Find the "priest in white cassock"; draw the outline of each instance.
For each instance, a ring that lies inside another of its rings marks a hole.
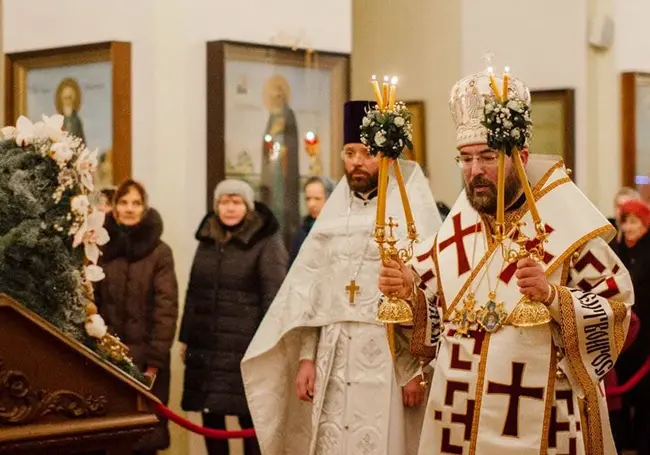
[[[519,153],[542,221],[539,225],[548,235],[540,261],[526,258],[510,263],[504,258],[504,248],[517,247],[507,238],[502,242],[495,242],[497,202],[498,152],[488,147],[484,106],[491,98],[490,78],[497,84],[504,78],[485,71],[460,80],[451,91],[450,107],[457,129],[457,159],[466,185],[431,245],[430,253],[421,255],[412,264],[417,273],[394,261],[380,270],[380,287],[384,293],[395,292],[413,302],[414,318],[412,351],[434,357],[434,371],[418,455],[454,454],[501,455],[566,454],[611,455],[616,453],[610,429],[602,379],[615,364],[626,337],[633,294],[629,273],[607,244],[615,230],[570,179],[561,160],[548,155],[529,155],[526,143]],[[519,228],[531,239],[535,239],[535,225],[512,156],[505,156],[505,232],[515,236]],[[550,312],[550,322],[531,326],[513,325],[512,313],[525,295],[530,301],[543,303]],[[530,92],[520,80],[510,77],[507,93],[530,107]],[[521,243],[529,251],[537,246],[536,239]],[[501,119],[504,129],[513,126]]]
[[[342,154],[346,173],[325,205],[252,342],[242,362],[242,372],[247,398],[263,455],[341,455],[346,454],[403,455],[415,454],[424,412],[425,391],[421,386],[419,359],[410,355],[407,336],[397,338],[395,361],[391,356],[385,326],[376,321],[380,293],[377,286],[380,263],[379,249],[373,238],[377,205],[378,161],[360,141],[360,127],[370,102],[352,101],[345,104],[345,145]],[[424,238],[432,236],[441,225],[441,220],[427,182],[418,164],[411,161],[402,161],[401,165],[411,202],[417,228]],[[386,215],[394,218],[400,226],[394,231],[397,238],[406,239],[406,224],[398,187],[392,177],[388,186]],[[400,363],[401,377],[396,375],[395,363]]]

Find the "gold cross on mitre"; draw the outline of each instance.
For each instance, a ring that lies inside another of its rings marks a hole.
[[[356,285],[356,282],[353,278],[349,283],[345,288],[345,289],[348,294],[348,299],[349,304],[354,305],[355,303],[355,298],[356,294],[360,291],[360,287]]]

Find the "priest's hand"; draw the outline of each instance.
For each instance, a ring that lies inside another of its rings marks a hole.
[[[309,402],[313,401],[315,378],[315,370],[314,361],[306,359],[300,361],[299,370],[295,381],[297,395],[300,400]]]
[[[409,381],[406,386],[403,387],[403,403],[405,407],[415,407],[419,406],[423,403],[425,395],[425,391],[420,384],[422,379],[419,374]]]
[[[543,302],[549,297],[550,287],[545,273],[541,265],[537,262],[530,258],[525,258],[517,261],[517,270],[515,275],[518,281],[519,291],[533,302]]]
[[[395,296],[402,299],[406,299],[410,298],[413,291],[413,275],[410,269],[399,259],[393,259],[386,265],[382,264],[379,275],[379,289],[384,295],[391,296]]]

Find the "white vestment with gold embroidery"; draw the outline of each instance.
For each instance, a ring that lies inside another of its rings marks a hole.
[[[344,178],[328,200],[254,338],[242,362],[242,373],[248,402],[263,455],[333,455],[348,454],[407,455],[416,453],[424,408],[408,409],[403,407],[401,386],[418,371],[418,360],[408,355],[408,342],[402,342],[398,361],[405,376],[397,377],[388,345],[385,327],[375,322],[380,294],[378,290],[379,252],[373,237],[377,203],[376,198],[366,201],[352,195]],[[412,162],[402,162],[401,166],[409,193],[417,228],[423,237],[433,236],[442,223],[434,201],[420,167]],[[297,400],[294,383],[300,360],[308,350],[315,351],[316,379],[313,405]],[[399,225],[395,232],[397,238],[404,239],[406,235],[403,207],[395,181],[391,178],[387,198],[387,216],[393,216]],[[352,305],[345,289],[353,275],[359,290]]]
[[[521,328],[506,324],[494,333],[486,333],[473,323],[469,337],[455,337],[458,326],[452,322],[455,309],[460,309],[468,292],[474,292],[477,309],[488,301],[489,292],[497,289],[496,302],[502,302],[509,315],[522,297],[518,290],[514,267],[504,263],[501,247],[486,239],[487,225],[470,205],[463,191],[436,237],[430,255],[421,255],[414,265],[431,297],[438,304],[439,314],[429,314],[428,324],[439,324],[441,314],[444,324],[420,444],[419,455],[452,454],[502,455],[563,454],[607,455],[616,453],[610,431],[602,378],[612,367],[623,345],[629,321],[629,308],[633,302],[632,284],[628,272],[605,242],[613,235],[613,228],[569,179],[561,163],[531,155],[527,171],[537,200],[537,206],[549,234],[542,263],[550,283],[560,285],[555,302],[549,307],[553,320],[547,325]],[[522,219],[527,224],[523,229],[528,237],[535,238],[531,214],[524,207]],[[507,247],[517,246],[506,240]]]

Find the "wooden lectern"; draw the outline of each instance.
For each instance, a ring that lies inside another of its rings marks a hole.
[[[131,453],[134,442],[151,430],[158,421],[153,408],[158,401],[145,386],[116,367],[97,356],[94,352],[62,333],[52,325],[2,293],[0,297],[0,454],[61,455],[65,454],[92,455],[126,455]]]

